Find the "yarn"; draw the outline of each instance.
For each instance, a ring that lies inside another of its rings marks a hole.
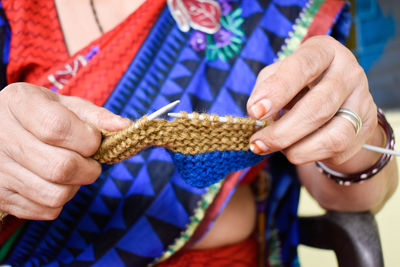
[[[228,173],[254,165],[261,161],[264,157],[253,154],[249,149],[249,139],[258,130],[271,123],[265,120],[261,126],[257,126],[255,120],[248,118],[237,118],[226,116],[226,122],[220,122],[218,115],[192,113],[193,118],[189,120],[187,112],[181,112],[182,117],[170,121],[159,119],[149,121],[145,115],[127,128],[117,132],[110,132],[102,131],[103,139],[99,149],[93,157],[97,161],[101,163],[113,164],[135,155],[146,148],[154,146],[163,147],[172,152],[175,163],[183,179],[188,183],[197,187],[205,187],[225,177]],[[204,119],[199,119],[200,114]]]
[[[217,182],[228,175],[229,173],[255,165],[262,161],[267,156],[262,156],[255,154],[250,151],[213,151],[213,152],[191,155],[187,155],[179,153],[174,153],[173,156],[174,162],[181,175],[185,182],[195,187],[203,188]]]

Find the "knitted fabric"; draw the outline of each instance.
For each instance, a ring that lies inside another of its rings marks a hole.
[[[256,155],[250,151],[214,151],[214,152],[191,155],[190,154],[186,155],[179,153],[174,153],[173,158],[176,166],[185,182],[195,187],[203,188],[219,181],[231,172],[246,168],[257,164],[263,160],[265,156]]]
[[[201,114],[204,119],[200,121],[198,113],[192,113],[194,119],[189,119],[187,113],[181,111],[182,118],[174,119],[173,121],[161,120],[154,120],[148,121],[146,115],[127,128],[115,133],[103,132],[104,139],[99,149],[93,157],[93,158],[101,163],[113,164],[135,155],[142,150],[152,146],[159,146],[164,147],[173,152],[192,155],[209,152],[218,151],[248,151],[250,137],[258,130],[270,124],[270,122],[264,121],[262,126],[256,126],[256,121],[248,118],[239,118],[227,117],[227,122],[218,122],[219,116],[215,115]]]
[[[145,115],[126,129],[114,133],[108,132],[103,132],[104,139],[99,149],[93,158],[101,163],[113,164],[135,155],[144,149],[154,146],[160,146],[166,148],[173,153],[174,162],[182,177],[187,183],[193,186],[202,188],[217,182],[231,172],[255,165],[261,161],[264,157],[256,155],[249,151],[249,139],[258,130],[267,125],[271,122],[264,121],[262,126],[257,126],[256,121],[248,118],[236,118],[229,116],[225,117],[227,122],[219,122],[219,116],[215,115],[192,113],[193,119],[189,119],[187,112],[181,112],[182,117],[172,121],[162,120],[148,120]]]

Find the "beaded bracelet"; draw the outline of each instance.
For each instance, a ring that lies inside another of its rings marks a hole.
[[[388,154],[382,154],[378,161],[371,167],[363,171],[357,173],[349,174],[342,173],[331,169],[321,162],[317,161],[316,164],[319,170],[323,173],[329,178],[333,180],[338,184],[348,186],[357,183],[361,183],[366,180],[371,178],[387,165],[387,163],[391,160],[393,156]],[[386,138],[386,144],[385,148],[388,149],[393,150],[395,145],[395,140],[394,133],[392,128],[388,122],[381,109],[379,109],[377,114],[378,118],[378,122],[384,131]]]

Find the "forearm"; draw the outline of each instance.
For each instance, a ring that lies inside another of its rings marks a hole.
[[[394,192],[397,186],[398,180],[398,176],[396,160],[392,159],[378,174],[365,182],[360,184],[354,184],[350,186],[345,186],[339,185],[319,171],[314,163],[305,164],[298,167],[299,176],[303,184],[311,194],[323,208],[331,210],[348,211],[359,211],[370,210],[373,212],[377,212]],[[338,166],[330,165],[331,168],[345,173],[353,173],[361,171],[373,165],[378,159],[380,155],[377,153],[361,149],[357,154],[343,164]],[[369,144],[382,146],[382,136],[379,126],[368,141]]]

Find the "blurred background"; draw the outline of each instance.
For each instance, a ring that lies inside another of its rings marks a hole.
[[[348,45],[353,51],[367,74],[371,92],[378,106],[384,109],[388,119],[394,128],[397,139],[396,150],[400,150],[400,38],[400,0],[352,0],[354,24],[351,37]],[[400,253],[398,246],[400,239],[400,190],[398,189],[381,212],[376,215],[382,243],[385,266],[400,266]],[[301,265],[307,267],[320,267],[322,262],[324,267],[334,267],[338,266],[333,252],[300,246],[299,253]],[[315,215],[325,213],[304,189],[301,193],[299,215]],[[400,158],[397,159],[400,167]]]

